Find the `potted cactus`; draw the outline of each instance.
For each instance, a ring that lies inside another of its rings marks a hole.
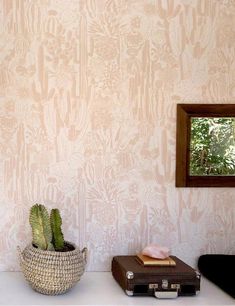
[[[64,238],[61,227],[62,223],[60,212],[57,208],[50,211],[50,216],[45,206],[40,204],[36,204],[31,207],[29,220],[32,230],[32,242],[22,252],[18,246],[21,267],[26,279],[32,287],[32,288],[41,293],[51,295],[60,294],[65,292],[75,285],[80,279],[85,269],[87,249],[85,247],[81,252],[73,243],[65,241]]]

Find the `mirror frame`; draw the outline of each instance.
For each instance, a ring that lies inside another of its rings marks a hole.
[[[235,176],[193,176],[189,175],[189,165],[190,147],[191,117],[235,117],[235,104],[177,104],[176,148],[176,187],[235,187]]]

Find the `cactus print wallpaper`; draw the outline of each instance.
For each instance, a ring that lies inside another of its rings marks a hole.
[[[58,207],[61,211],[65,238],[89,249],[88,271],[109,271],[112,256],[119,254],[134,254],[151,242],[170,247],[172,253],[195,266],[199,255],[205,253],[235,253],[235,188],[175,188],[175,159],[176,103],[235,103],[235,0],[0,0],[0,234],[0,271],[19,270],[16,245],[23,247],[32,240],[28,218],[29,209],[35,202],[44,204],[49,208]]]

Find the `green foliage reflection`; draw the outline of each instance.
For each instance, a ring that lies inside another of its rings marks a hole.
[[[191,118],[191,131],[190,154],[190,175],[235,175],[235,118],[213,118],[208,117],[202,118]]]

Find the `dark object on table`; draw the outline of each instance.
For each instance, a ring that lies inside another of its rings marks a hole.
[[[199,257],[198,263],[198,267],[203,276],[204,276],[209,280],[218,286],[224,291],[230,295],[235,299],[235,285],[234,281],[235,269],[235,255],[215,254],[206,254]]]
[[[128,296],[154,296],[158,298],[175,298],[178,296],[194,296],[200,289],[200,274],[175,256],[171,256],[176,263],[176,266],[145,266],[139,263],[136,256],[115,256],[112,261],[112,272],[113,276]]]

